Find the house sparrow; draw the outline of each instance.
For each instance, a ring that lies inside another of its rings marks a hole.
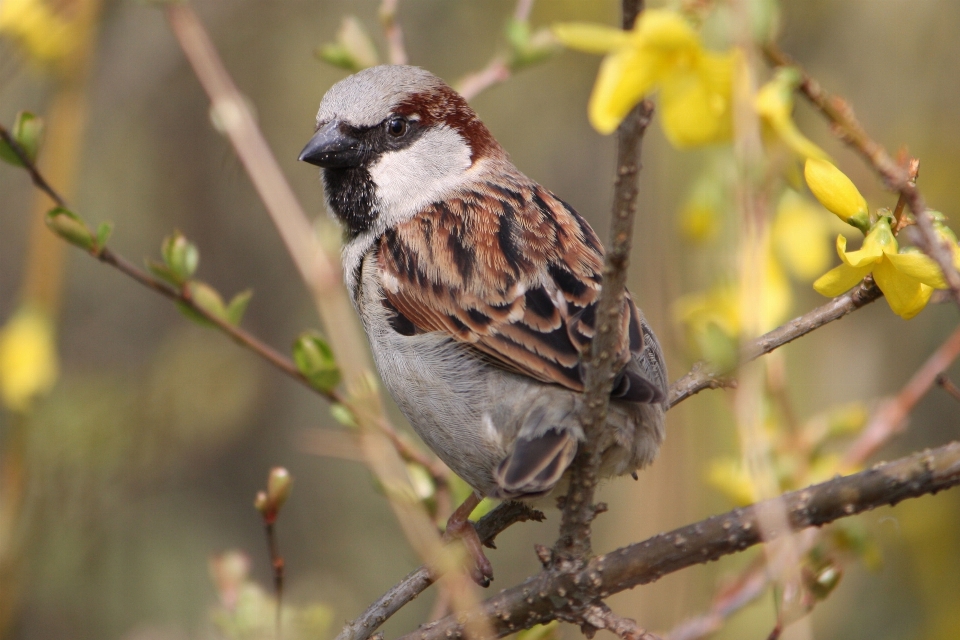
[[[363,322],[382,381],[420,437],[455,472],[483,496],[507,499],[540,497],[558,487],[584,436],[579,419],[583,387],[580,360],[592,337],[603,266],[603,249],[594,231],[574,209],[520,172],[466,101],[439,78],[417,67],[384,65],[366,69],[335,84],[321,100],[315,133],[298,159],[321,167],[328,207],[341,223],[346,237],[342,257],[346,284]],[[620,316],[623,328],[618,354],[619,366],[603,446],[601,476],[627,474],[652,462],[664,437],[666,370],[657,340],[627,292]]]

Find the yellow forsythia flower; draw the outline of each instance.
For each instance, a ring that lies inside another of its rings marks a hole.
[[[905,319],[911,318],[925,307],[934,288],[947,288],[938,265],[932,259],[918,251],[909,249],[901,250],[891,230],[888,218],[883,218],[869,231],[860,250],[846,252],[846,237],[840,235],[837,239],[837,251],[843,263],[820,277],[813,285],[818,292],[830,298],[839,295],[858,283],[868,274],[872,274],[893,312]]]
[[[826,208],[845,222],[860,229],[866,233],[869,225],[869,211],[865,199],[848,177],[831,163],[825,160],[813,158],[809,158],[805,163],[804,172],[805,179],[812,193]]]
[[[558,39],[569,47],[591,53],[606,53],[591,96],[588,112],[591,123],[601,134],[612,133],[633,107],[654,90],[660,88],[662,121],[667,138],[675,147],[682,148],[728,141],[732,135],[732,86],[737,50],[719,54],[705,50],[697,33],[683,17],[673,11],[652,9],[641,14],[632,30],[627,32],[599,25],[576,23],[557,24],[552,28]]]
[[[45,64],[55,63],[67,57],[75,48],[79,35],[76,25],[60,16],[43,0],[0,0],[0,33],[7,34],[17,41],[31,58],[38,62]]]
[[[799,81],[797,70],[790,68],[779,69],[772,80],[763,86],[756,96],[754,106],[764,123],[768,126],[796,153],[807,158],[815,158],[826,161],[828,157],[826,153],[802,134],[793,121],[792,114],[794,103],[794,91]]]
[[[792,275],[797,279],[808,282],[824,271],[830,264],[830,256],[828,240],[830,233],[826,218],[819,207],[812,201],[791,190],[787,190],[781,198],[772,224],[771,237],[773,248],[777,256]]]
[[[20,412],[28,410],[31,401],[37,396],[49,391],[55,382],[58,374],[58,365],[55,344],[53,323],[46,314],[29,307],[23,307],[14,313],[0,332],[0,397],[7,408]]]

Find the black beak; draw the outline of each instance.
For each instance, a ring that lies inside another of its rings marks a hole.
[[[339,120],[332,120],[318,130],[300,153],[298,160],[303,161],[324,168],[348,168],[361,166],[362,160],[362,154],[360,141],[348,133]]]

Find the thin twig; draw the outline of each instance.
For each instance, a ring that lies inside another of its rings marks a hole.
[[[597,630],[606,630],[612,633],[622,640],[661,640],[656,636],[641,628],[634,620],[620,616],[612,611],[609,607],[601,603],[589,606],[584,616],[584,621],[581,626],[587,638],[591,638]]]
[[[893,212],[895,222],[892,229],[895,236],[904,228],[915,223],[903,214],[906,206],[906,199],[903,193],[900,193],[899,197]],[[919,171],[919,160],[914,157],[906,161],[909,179],[910,183],[915,186]]]
[[[577,607],[582,598],[602,597],[657,580],[667,574],[744,550],[766,540],[761,538],[757,511],[770,507],[769,503],[760,503],[707,519],[591,559],[580,571],[571,572],[545,570],[485,601],[480,609],[467,615],[451,616],[406,635],[400,640],[453,640],[463,638],[464,625],[476,616],[487,620],[499,637],[565,616],[568,608]],[[954,442],[935,449],[925,451],[851,475],[838,478],[775,498],[786,506],[790,530],[772,532],[781,535],[810,527],[816,527],[878,507],[896,504],[906,499],[939,492],[960,484],[960,442]]]
[[[752,341],[743,351],[744,357],[749,361],[766,354],[833,321],[837,320],[881,297],[883,293],[868,279],[850,291],[801,316],[790,321]],[[669,403],[671,407],[708,388],[718,388],[732,384],[724,375],[704,365],[695,367],[689,372],[671,385],[669,395]]]
[[[13,137],[6,128],[0,125],[0,136],[6,144],[10,146],[28,172],[34,185],[49,196],[57,205],[64,208],[68,208],[67,204],[57,191],[53,189],[39,171],[35,163],[31,160],[26,152],[23,148]]]
[[[894,435],[901,432],[905,426],[907,417],[919,401],[937,381],[938,377],[960,356],[960,327],[958,327],[925,362],[896,396],[884,402],[874,413],[868,424],[846,452],[843,463],[845,469],[853,469],[861,465]]]
[[[585,437],[569,470],[570,485],[563,502],[560,530],[555,549],[557,562],[571,560],[584,561],[591,552],[590,525],[596,514],[593,499],[602,448],[597,440],[606,422],[617,351],[622,327],[619,319],[622,313],[633,226],[637,205],[641,142],[646,128],[652,117],[652,103],[643,100],[624,120],[618,130],[618,153],[610,234],[611,238],[605,254],[602,287],[596,305],[596,332],[590,346],[589,357],[582,362],[584,385],[584,410],[580,418]],[[626,0],[623,5],[623,25],[631,25],[642,8],[642,3]]]
[[[937,375],[937,383],[949,394],[956,400],[960,401],[960,389],[949,377],[944,374]]]
[[[851,107],[847,102],[824,91],[818,82],[772,42],[763,47],[767,58],[776,66],[787,66],[795,68],[801,75],[800,90],[816,108],[834,124],[842,139],[861,154],[881,177],[889,188],[901,194],[913,213],[920,231],[918,240],[922,250],[938,263],[951,292],[953,300],[960,306],[960,276],[953,264],[952,250],[936,232],[924,200],[916,185],[911,183],[909,167],[905,167],[895,161],[882,145],[870,138],[855,116]]]
[[[458,81],[454,87],[468,102],[484,91],[495,85],[506,81],[511,77],[512,71],[507,56],[499,52],[480,70],[468,74]],[[517,22],[527,22],[535,0],[518,0],[513,15],[513,20]]]
[[[358,617],[343,628],[335,640],[366,640],[389,618],[434,583],[434,578],[427,566],[422,566],[409,574],[371,605]],[[519,502],[504,502],[475,523],[481,542],[490,547],[498,534],[515,523],[531,520],[542,521],[543,514]]]
[[[408,56],[405,48],[402,29],[397,18],[397,9],[399,0],[383,0],[379,9],[379,16],[388,48],[388,57],[390,64],[399,65],[404,65],[408,63]]]
[[[942,372],[960,355],[960,327],[927,359],[897,396],[881,405],[856,441],[849,447],[841,467],[848,470],[858,468],[882,446],[903,430],[907,416],[934,383],[943,384],[944,377]],[[710,611],[685,622],[666,635],[669,640],[694,640],[705,636],[719,628],[727,617],[761,595],[769,582],[769,572],[766,567],[758,569],[754,567],[743,574],[736,582],[734,590],[724,589],[715,599]],[[802,545],[804,552],[811,547],[816,541],[815,537]]]

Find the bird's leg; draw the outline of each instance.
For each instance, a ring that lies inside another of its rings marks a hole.
[[[493,572],[491,564],[482,550],[482,544],[473,523],[469,520],[469,516],[483,498],[477,492],[473,492],[466,499],[453,513],[448,520],[444,537],[445,541],[458,538],[462,541],[470,557],[473,561],[471,576],[476,583],[483,587],[488,587],[493,577]]]

